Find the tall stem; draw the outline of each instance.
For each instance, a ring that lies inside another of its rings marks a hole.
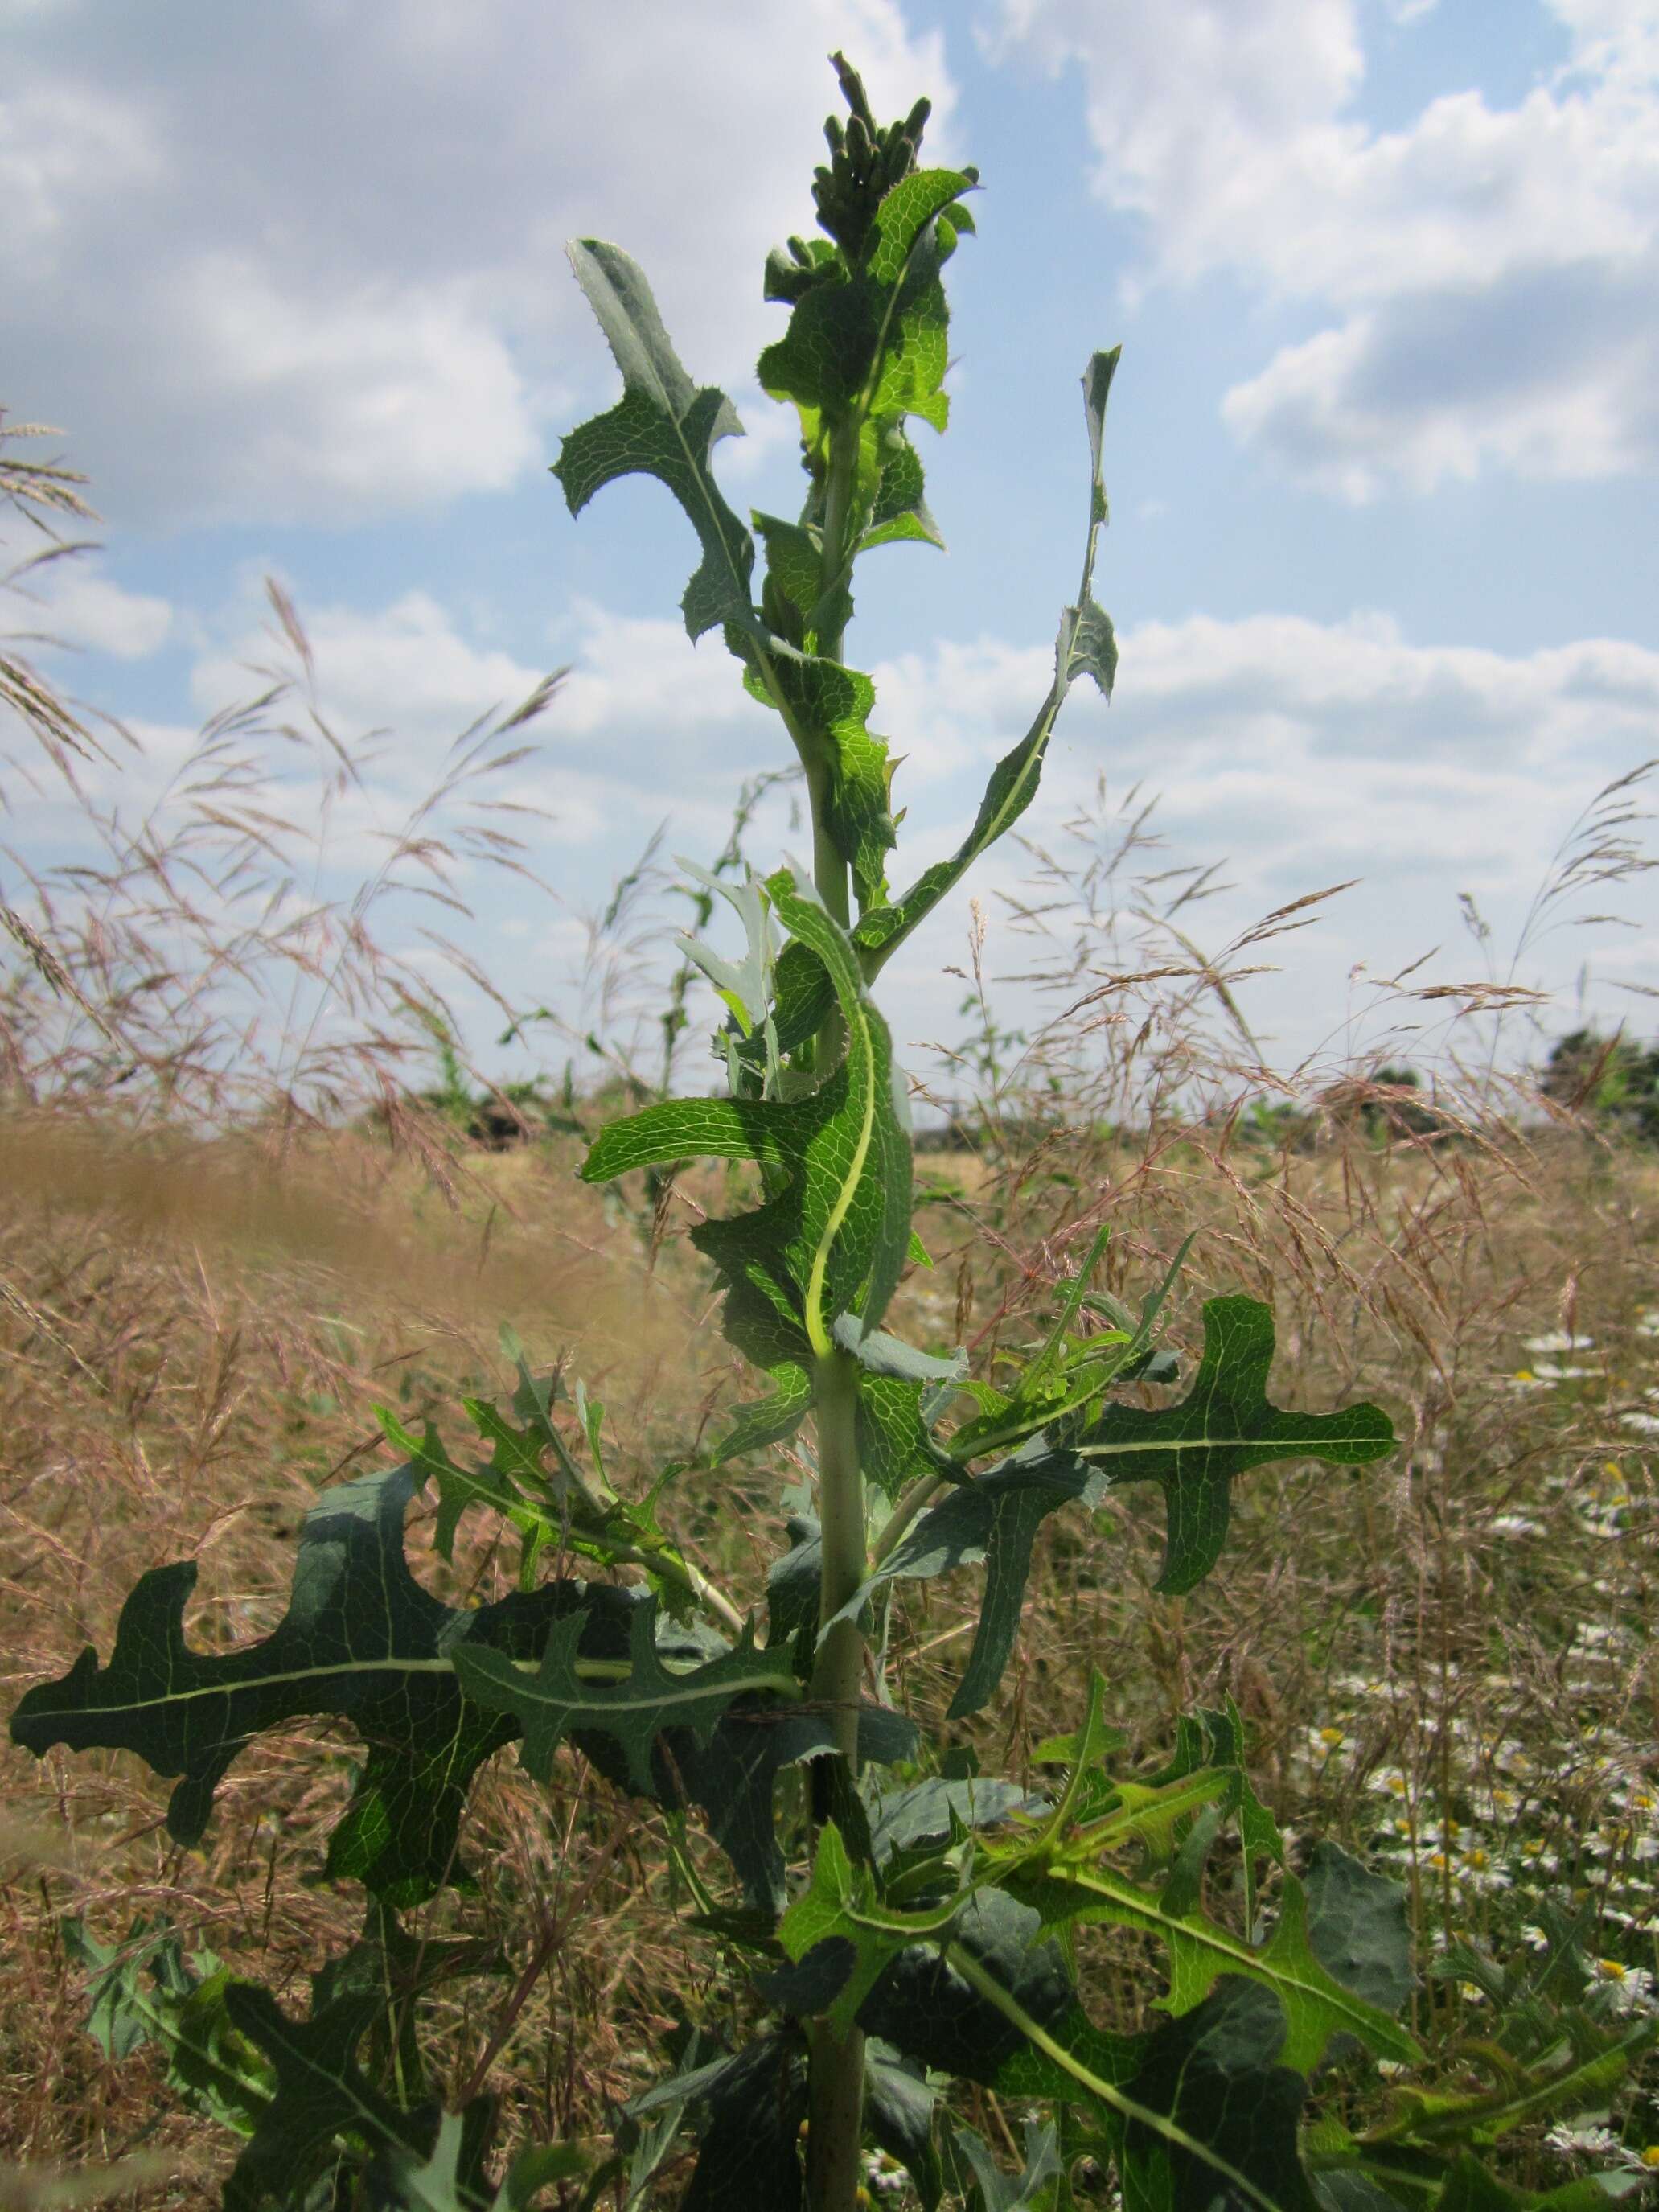
[[[838,1348],[817,1363],[816,1414],[818,1456],[818,1493],[822,1550],[820,1623],[830,1622],[860,1588],[867,1570],[862,1477],[857,1444],[857,1365],[852,1355]],[[812,1699],[832,1705],[831,1723],[838,1749],[855,1763],[864,1641],[854,1620],[842,1620],[830,1627],[819,1649],[811,1685]]]
[[[831,430],[821,537],[821,588],[827,591],[846,566],[846,545],[859,446],[859,424],[855,418],[837,422]],[[831,784],[829,762],[819,760],[807,775],[813,825],[815,884],[830,915],[846,928],[852,920],[848,866],[832,833],[830,819]],[[815,1064],[824,1076],[834,1068],[845,1046],[844,1027],[839,1005],[833,1002],[818,1032]],[[843,625],[820,635],[817,652],[822,659],[840,661],[843,648]]]
[[[852,1356],[838,1349],[817,1364],[817,1419],[822,1552],[820,1622],[828,1622],[858,1590],[866,1571],[863,1483],[857,1444],[857,1368]],[[864,2074],[864,2036],[855,2027],[839,2040],[826,2021],[818,2021],[811,2031],[809,2078],[808,2196],[811,2212],[852,2212],[860,2180]],[[820,1646],[811,1688],[814,1701],[828,1705],[837,1752],[847,1759],[849,1778],[856,1778],[858,1728],[864,1644],[855,1620],[836,1621]]]
[[[862,1585],[867,1567],[864,1492],[857,1438],[858,1368],[851,1355],[836,1348],[816,1362],[815,1394],[822,1557],[819,1620],[828,1624]],[[865,2056],[863,2033],[854,2027],[839,2039],[826,2021],[818,2021],[810,2033],[807,2185],[810,2212],[854,2212],[860,2177]],[[811,1685],[812,1699],[828,1706],[837,1753],[846,1759],[848,1779],[856,1782],[864,1641],[854,1620],[836,1621],[819,1648]],[[823,528],[823,577],[826,588],[842,570],[858,447],[858,425],[854,420],[832,430]],[[831,834],[828,817],[829,781],[826,764],[808,780],[813,820],[815,882],[828,909],[845,927],[850,921],[848,866]],[[845,1039],[838,1006],[819,1030],[816,1056],[821,1079],[827,1079],[844,1049]],[[819,641],[823,657],[839,660],[843,643],[840,630]]]
[[[856,416],[849,416],[831,428],[821,539],[820,589],[828,590],[847,566],[848,525],[856,474],[861,423]],[[842,631],[839,629],[821,635],[818,651],[822,658],[839,660],[842,647]]]

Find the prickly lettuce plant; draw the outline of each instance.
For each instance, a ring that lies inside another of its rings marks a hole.
[[[692,1232],[723,1291],[725,1334],[765,1382],[701,1462],[704,1478],[792,1437],[817,1468],[763,1593],[725,1592],[683,1555],[648,1497],[622,1496],[605,1470],[601,1408],[519,1363],[510,1402],[466,1401],[480,1449],[467,1459],[381,1415],[399,1464],[328,1490],[302,1527],[286,1617],[264,1640],[209,1655],[185,1638],[192,1562],[151,1571],[126,1600],[112,1650],[27,1692],[10,1725],[28,1749],[124,1747],[175,1782],[167,1820],[181,1844],[204,1836],[218,1783],[255,1735],[309,1714],[347,1720],[368,1747],[326,1865],[367,1892],[362,1939],[315,1979],[305,2018],[155,1927],[121,1957],[77,1932],[106,2050],[160,2041],[176,2089],[243,2139],[225,2203],[512,2208],[557,2184],[568,2205],[643,2202],[687,2125],[697,2130],[687,2208],[848,2212],[874,2145],[902,2164],[923,2206],[1066,2207],[1104,2170],[1134,2212],[1521,2203],[1472,2162],[1450,2100],[1420,2098],[1374,2137],[1306,2120],[1310,2075],[1337,2052],[1410,2064],[1420,2053],[1398,2014],[1413,1988],[1401,1893],[1328,1845],[1300,1875],[1248,1777],[1236,1709],[1188,1715],[1161,1773],[1123,1773],[1099,1675],[1077,1684],[1077,1729],[1037,1750],[1055,1779],[1037,1795],[936,1756],[888,1696],[884,1663],[893,1585],[984,1566],[983,1596],[950,1715],[986,1707],[1014,1649],[1035,1539],[1051,1514],[1087,1515],[1117,1487],[1156,1486],[1168,1521],[1161,1591],[1188,1592],[1215,1565],[1238,1478],[1291,1457],[1358,1468],[1393,1448],[1389,1419],[1370,1403],[1317,1413],[1273,1403],[1270,1309],[1242,1295],[1205,1303],[1202,1356],[1176,1401],[1151,1411],[1116,1395],[1128,1382],[1182,1382],[1154,1333],[1187,1248],[1134,1315],[1091,1286],[1104,1232],[1067,1279],[1024,1370],[995,1388],[883,1326],[915,1243],[905,1084],[872,990],[888,958],[1032,801],[1057,714],[1078,680],[1111,694],[1117,650],[1091,583],[1106,507],[1100,456],[1116,350],[1094,355],[1082,380],[1089,466],[1081,582],[1059,619],[1053,680],[1026,732],[998,764],[959,850],[894,890],[893,757],[870,726],[874,687],[843,655],[858,562],[894,543],[939,544],[910,425],[946,428],[945,266],[972,224],[975,172],[919,166],[927,103],[879,129],[855,73],[834,57],[850,112],[814,188],[822,234],[771,254],[765,291],[789,316],[758,364],[763,388],[798,410],[808,493],[798,520],[733,513],[712,473],[714,446],[740,427],[728,399],[682,368],[640,268],[613,244],[582,240],[570,258],[623,378],[620,400],[565,438],[555,471],[573,514],[623,475],[656,476],[690,519],[701,552],[682,605],[691,639],[717,631],[795,750],[811,802],[812,860],[743,882],[703,877],[743,927],[738,956],[687,946],[725,1002],[724,1096],[665,1100],[602,1131],[580,1170],[591,1183],[703,1158],[750,1164],[757,1202]],[[500,2166],[486,2094],[444,2112],[422,2072],[418,2007],[437,1981],[503,1969],[481,1946],[416,1944],[399,1914],[471,1877],[458,1846],[472,1778],[507,1745],[538,1781],[573,1747],[621,1791],[680,1818],[696,1809],[730,1865],[732,1895],[712,1896],[683,1856],[704,1931],[743,1961],[755,2002],[734,2039],[688,2024],[662,2081],[625,2109],[609,2154],[536,2145]],[[451,1607],[421,1586],[404,1557],[404,1512],[420,1490],[435,1492],[441,1554],[469,1505],[493,1508],[519,1535],[519,1588],[493,1604]],[[1160,1950],[1168,1992],[1138,2033],[1094,2024],[1076,1934],[1097,1924]],[[1017,2177],[947,2099],[954,2080],[1037,2106]],[[1212,1911],[1206,1868],[1231,1830],[1238,1910]],[[809,1792],[775,1787],[805,1764]]]

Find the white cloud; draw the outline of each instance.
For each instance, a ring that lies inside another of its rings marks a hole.
[[[78,560],[59,556],[11,586],[20,601],[17,624],[7,624],[11,635],[24,624],[69,648],[105,653],[123,659],[141,659],[158,651],[173,629],[173,610],[167,601],[156,596],[129,592]]]
[[[1051,70],[1075,59],[1084,70],[1097,194],[1146,217],[1157,274],[1183,282],[1217,270],[1237,273],[1274,301],[1312,301],[1340,312],[1328,329],[1283,350],[1227,395],[1223,412],[1234,432],[1304,481],[1356,501],[1396,483],[1419,492],[1492,466],[1536,477],[1599,477],[1659,459],[1659,15],[1650,0],[1549,0],[1575,42],[1571,67],[1506,109],[1461,86],[1431,101],[1405,130],[1376,131],[1358,117],[1364,65],[1356,0],[1199,0],[1157,14],[1105,0],[1005,0],[1003,46],[1022,42]]]
[[[1486,970],[1461,921],[1457,893],[1469,890],[1493,924],[1498,977],[1504,975],[1528,908],[1572,819],[1601,786],[1651,753],[1659,708],[1659,652],[1598,638],[1522,654],[1411,644],[1388,615],[1368,611],[1332,624],[1284,615],[1140,624],[1122,632],[1119,680],[1109,708],[1081,685],[1062,711],[1039,800],[1019,827],[1033,844],[1080,870],[1115,847],[1131,814],[1156,797],[1150,826],[1166,849],[1132,859],[1118,883],[1129,945],[1134,878],[1215,866],[1226,887],[1179,918],[1212,957],[1273,907],[1351,878],[1356,887],[1313,911],[1312,926],[1242,957],[1283,970],[1241,982],[1236,995],[1281,1071],[1324,1048],[1351,997],[1350,969],[1383,977],[1439,949],[1407,988],[1479,979]],[[895,797],[916,799],[902,878],[952,848],[967,828],[988,765],[1018,738],[1048,683],[1048,655],[981,642],[878,671],[879,726],[927,761],[927,784],[901,770]],[[948,900],[889,971],[897,1034],[910,1045],[940,1036],[942,969],[966,963],[966,890]],[[1534,941],[1516,980],[1565,992],[1583,959],[1631,980],[1659,983],[1647,939],[1606,927]],[[986,959],[992,976],[1024,974],[1042,964],[1042,942],[1014,933],[994,890],[1016,890],[1032,865],[1012,841],[981,866],[974,880],[997,922]],[[1443,1003],[1392,1002],[1358,1038],[1381,1046],[1380,1020],[1414,1026],[1417,1063],[1426,1068],[1449,1033],[1468,1046]],[[1057,1010],[1027,987],[1004,983],[992,994],[1000,1018],[1026,1028]],[[1552,913],[1628,912],[1639,920],[1643,893],[1607,889]],[[1053,917],[1052,956],[1071,943],[1076,914]],[[1140,895],[1156,908],[1184,887],[1184,876]],[[927,702],[919,749],[909,708]],[[1610,1018],[1628,1004],[1612,992]]]
[[[1397,483],[1422,494],[1446,481],[1473,482],[1489,465],[1536,479],[1606,479],[1650,466],[1659,457],[1659,289],[1645,300],[1623,278],[1594,268],[1520,271],[1471,292],[1451,289],[1404,294],[1277,355],[1261,374],[1229,390],[1222,416],[1238,437],[1310,484],[1361,504]],[[1651,277],[1659,288],[1659,252],[1654,255]]]
[[[428,592],[414,589],[377,614],[341,605],[304,609],[301,619],[313,653],[324,710],[358,732],[386,724],[408,738],[453,736],[493,704],[512,708],[531,690],[540,674],[500,651],[477,651],[459,635],[446,610]],[[234,644],[199,659],[191,674],[191,697],[205,715],[248,696],[251,656],[263,650],[269,659],[273,631],[270,626],[257,633],[246,626]]]
[[[760,300],[759,267],[781,228],[811,227],[808,150],[840,96],[824,54],[842,44],[862,69],[878,112],[902,112],[925,88],[938,103],[928,150],[948,154],[951,98],[939,35],[909,33],[896,0],[799,0],[788,10],[757,11],[732,0],[616,0],[605,9],[552,9],[514,0],[484,11],[434,0],[353,10],[313,0],[280,10],[205,13],[185,0],[155,0],[139,15],[104,12],[94,37],[76,10],[9,9],[6,82],[0,88],[0,282],[8,295],[8,405],[65,424],[106,513],[129,528],[273,521],[348,526],[468,492],[498,490],[550,459],[556,422],[611,388],[615,374],[562,257],[568,235],[614,236],[647,269],[682,355],[698,378],[740,382],[781,318]]]
[[[1271,908],[1349,877],[1361,879],[1295,938],[1244,956],[1285,969],[1241,983],[1239,1001],[1281,1069],[1319,1048],[1350,995],[1349,970],[1389,975],[1440,947],[1413,983],[1463,981],[1482,971],[1458,919],[1457,893],[1470,890],[1494,924],[1500,968],[1568,823],[1601,786],[1650,754],[1659,709],[1659,651],[1595,637],[1522,654],[1412,643],[1388,613],[1364,610],[1333,624],[1283,613],[1126,627],[1113,703],[1080,684],[1063,709],[1039,799],[1020,828],[1039,847],[1084,866],[1118,842],[1109,818],[1155,797],[1162,854],[1133,859],[1118,888],[1127,910],[1137,875],[1218,867],[1228,888],[1180,917],[1212,955]],[[547,999],[546,954],[555,940],[577,975],[586,940],[568,917],[603,904],[611,883],[665,822],[665,852],[708,862],[724,845],[738,781],[789,759],[781,725],[743,694],[732,662],[711,640],[694,649],[675,622],[632,619],[580,601],[547,658],[574,671],[529,737],[539,748],[487,795],[546,811],[514,823],[564,900],[565,918],[481,868],[461,869],[457,888],[479,908],[477,927],[445,921],[519,1000]],[[435,593],[414,590],[379,606],[305,606],[320,711],[345,741],[380,729],[365,787],[329,799],[316,759],[296,752],[275,811],[327,829],[330,884],[352,883],[380,866],[392,831],[436,781],[449,740],[493,708],[517,706],[544,672],[476,639]],[[892,873],[899,884],[952,849],[968,828],[992,763],[1022,735],[1049,684],[1052,649],[984,636],[877,664],[875,726],[902,756],[894,799],[912,809]],[[993,977],[1030,970],[1035,948],[1011,933],[995,890],[1017,890],[1032,862],[1011,840],[933,918],[890,971],[888,1002],[905,1052],[949,1029],[947,965],[963,965],[970,888],[1000,916],[988,963]],[[231,601],[198,655],[191,690],[204,715],[249,697],[258,665],[289,665],[248,596]],[[1656,982],[1650,943],[1608,928],[1547,945],[1517,980],[1565,988],[1583,956],[1625,981]],[[195,733],[171,725],[138,724],[143,763],[95,772],[96,797],[148,799],[186,758]],[[807,842],[776,793],[746,842],[754,865],[767,869]],[[73,832],[72,810],[21,807],[15,834],[39,858]],[[665,928],[641,951],[611,954],[635,991],[672,956]],[[1024,985],[995,991],[1000,1018],[1026,1027],[1054,1011]],[[1406,1009],[1438,1036],[1443,1007]],[[1589,902],[1601,912],[1624,910],[1615,890]],[[1162,905],[1177,884],[1139,894]]]
[[[154,122],[115,91],[44,75],[32,82],[26,76],[12,79],[0,100],[0,194],[8,212],[3,251],[9,278],[15,283],[48,279],[76,234],[96,226],[112,204],[118,206],[129,196],[165,190],[173,168]]]
[[[536,817],[502,825],[560,855],[553,872],[593,887],[608,861],[630,858],[661,819],[670,818],[679,850],[717,852],[729,828],[731,798],[744,776],[786,763],[790,757],[781,725],[744,693],[735,665],[714,640],[693,648],[679,623],[621,617],[588,600],[575,601],[542,669],[472,640],[450,608],[427,591],[413,589],[379,609],[334,604],[300,611],[313,659],[317,709],[331,731],[364,766],[364,788],[339,792],[330,802],[330,846],[335,867],[377,866],[385,839],[441,781],[455,739],[489,714],[517,708],[551,666],[570,668],[549,707],[523,733],[532,757],[473,795],[538,810]],[[204,720],[249,699],[276,674],[298,672],[294,653],[281,645],[268,611],[256,607],[252,570],[197,657],[189,679],[191,700]],[[282,811],[314,819],[325,785],[325,755],[293,752]],[[182,730],[161,745],[159,765],[170,770],[192,740]]]

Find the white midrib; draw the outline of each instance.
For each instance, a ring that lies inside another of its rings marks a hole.
[[[872,1139],[876,1113],[876,1058],[866,1026],[864,1037],[864,1094],[860,1125],[849,1171],[828,1218],[815,1254],[808,1286],[807,1310],[808,1334],[816,1355],[821,1358],[828,1358],[833,1347],[823,1319],[823,1301],[830,1252],[846,1218],[864,1172]]]
[[[391,1655],[250,1676],[243,1680],[165,1692],[161,1696],[88,1708],[88,1717],[107,1717],[165,1708],[206,1698],[225,1698],[243,1692],[369,1674],[457,1674],[452,1658],[404,1658]],[[793,1676],[745,1677],[734,1684],[699,1686],[691,1682],[677,1693],[605,1699],[606,1711],[658,1710],[678,1704],[695,1703],[722,1692],[769,1688],[799,1694],[800,1686]],[[625,1662],[577,1661],[577,1680],[596,1685],[627,1683],[630,1669]],[[543,1663],[539,1659],[519,1659],[500,1652],[492,1653],[520,1673],[533,1676]]]

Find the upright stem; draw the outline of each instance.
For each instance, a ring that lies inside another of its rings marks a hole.
[[[829,1622],[854,1595],[865,1580],[866,1560],[863,1486],[856,1434],[857,1369],[853,1356],[838,1348],[817,1362],[816,1410],[822,1555],[820,1623]],[[819,1648],[811,1685],[812,1698],[832,1705],[831,1724],[839,1750],[855,1763],[864,1641],[854,1620],[836,1620]]]
[[[821,1623],[828,1621],[858,1591],[866,1572],[863,1484],[857,1445],[857,1369],[852,1356],[838,1349],[817,1362],[816,1407],[822,1540]],[[811,2212],[852,2212],[860,2180],[864,2074],[864,2035],[855,2027],[839,2040],[827,2021],[818,2021],[811,2030],[809,2078],[808,2197]],[[812,1699],[829,1705],[837,1752],[847,1759],[848,1776],[856,1778],[858,1728],[864,1644],[855,1620],[836,1621],[820,1647],[811,1685]]]
[[[838,1348],[817,1360],[815,1384],[822,1558],[819,1620],[828,1624],[860,1589],[867,1572],[864,1493],[857,1438],[858,1370],[852,1356]],[[827,2021],[818,2021],[810,2033],[807,2185],[810,2212],[854,2212],[860,2179],[865,2036],[855,2027],[838,2039]],[[856,1781],[864,1641],[854,1620],[836,1621],[819,1648],[811,1685],[812,1698],[828,1706],[837,1753],[846,1759],[848,1778]],[[856,421],[838,424],[832,432],[823,528],[823,577],[826,586],[842,572],[858,446]],[[848,866],[830,832],[828,818],[829,776],[810,774],[816,885],[830,912],[846,927],[850,920]],[[838,1006],[819,1031],[816,1057],[821,1079],[827,1079],[844,1050],[845,1038]],[[819,641],[823,657],[839,659],[842,638],[838,631]]]
[[[846,567],[848,531],[857,464],[861,425],[854,416],[836,423],[831,430],[821,539],[820,589],[827,590]],[[822,658],[840,659],[842,635],[840,630],[821,635],[818,650]]]

